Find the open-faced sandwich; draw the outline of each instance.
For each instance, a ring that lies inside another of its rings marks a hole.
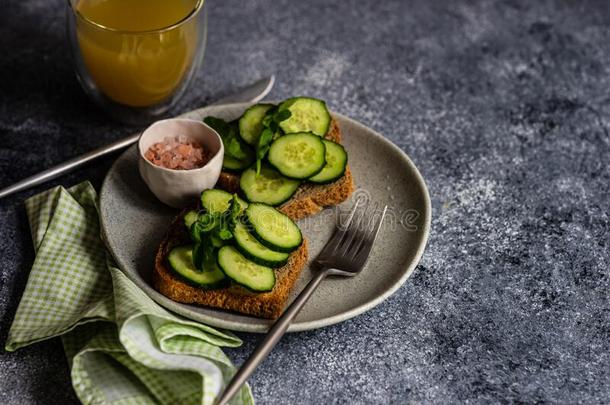
[[[211,116],[203,120],[221,135],[225,152],[222,171],[216,189],[204,190],[196,207],[184,210],[174,221],[155,254],[154,287],[167,297],[179,302],[203,305],[265,318],[276,318],[280,315],[297,280],[307,261],[307,241],[294,221],[316,213],[324,207],[335,205],[345,201],[353,191],[354,183],[347,162],[347,153],[341,144],[341,134],[338,124],[330,115],[323,100],[300,97],[288,99],[278,105],[257,104],[246,110],[238,120],[228,122]]]
[[[205,117],[204,122],[216,130],[221,136],[225,145],[223,168],[217,186],[230,192],[242,194],[249,201],[266,203],[275,206],[291,218],[296,220],[315,214],[325,207],[336,205],[346,200],[355,189],[351,172],[347,164],[348,156],[341,143],[342,134],[337,121],[331,117],[324,101],[306,97],[296,97],[285,100],[278,105],[266,104],[257,104],[247,109],[239,119],[228,123],[213,117]]]
[[[271,206],[259,203],[248,204],[243,200],[222,190],[213,189],[202,192],[200,205],[196,209],[183,211],[174,221],[167,235],[158,248],[155,260],[154,283],[158,291],[175,301],[210,306],[266,318],[275,318],[280,315],[290,292],[307,260],[307,241],[303,239],[300,229],[291,219]]]

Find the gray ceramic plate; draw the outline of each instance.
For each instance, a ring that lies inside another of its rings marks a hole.
[[[290,327],[288,331],[302,331],[326,326],[346,320],[371,309],[393,293],[406,281],[421,257],[428,237],[431,211],[429,195],[423,179],[415,166],[401,150],[376,132],[342,115],[334,113],[343,132],[343,142],[349,154],[349,161],[359,193],[368,193],[374,200],[389,206],[389,211],[367,267],[355,278],[329,278],[322,283]],[[153,299],[166,308],[185,317],[217,327],[240,331],[265,332],[270,321],[219,310],[174,302],[154,290],[151,281],[154,252],[176,211],[160,203],[147,188],[139,176],[137,166],[137,153],[135,145],[118,158],[105,179],[100,198],[102,232],[108,246],[120,268],[143,290]],[[331,235],[338,209],[327,209],[317,215],[299,222],[305,236],[310,242],[310,259],[316,256]],[[201,119],[209,114],[231,120],[238,117],[248,105],[242,104],[206,107],[185,115],[190,118]],[[294,292],[300,291],[313,275],[308,266],[302,273]],[[339,208],[346,211],[354,200],[353,196]]]

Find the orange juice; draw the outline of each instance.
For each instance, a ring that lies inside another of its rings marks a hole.
[[[121,104],[136,107],[144,107],[157,104],[169,98],[181,83],[193,62],[197,47],[198,35],[198,18],[192,18],[176,26],[173,26],[185,19],[197,8],[199,0],[79,0],[75,8],[82,17],[77,24],[77,37],[81,55],[88,72],[99,90],[109,98]]]

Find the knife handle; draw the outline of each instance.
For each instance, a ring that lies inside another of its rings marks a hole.
[[[26,178],[10,186],[0,190],[0,198],[2,198],[25,189],[38,185],[62,175],[75,169],[90,161],[123,149],[137,142],[139,138],[140,134],[136,134],[117,141],[94,150],[64,162],[58,165],[43,171],[35,175]]]

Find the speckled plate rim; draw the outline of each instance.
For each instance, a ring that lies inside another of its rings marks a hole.
[[[298,332],[316,329],[336,324],[353,318],[375,307],[393,294],[406,282],[421,259],[428,241],[431,224],[431,202],[428,189],[422,176],[416,166],[404,151],[376,131],[342,114],[331,111],[332,115],[348,122],[359,130],[369,134],[396,152],[413,173],[415,181],[421,189],[424,199],[425,214],[422,235],[414,257],[406,266],[405,270],[401,277],[386,290],[375,298],[365,303],[339,314],[317,320],[304,322],[296,322],[290,325],[287,332]],[[259,324],[251,324],[226,320],[196,312],[190,309],[189,305],[176,302],[164,296],[143,280],[124,270],[127,267],[114,252],[114,248],[110,244],[106,232],[103,216],[100,214],[100,231],[103,240],[116,263],[126,276],[156,302],[168,310],[192,320],[204,323],[210,326],[241,332],[265,333],[274,321],[263,322]],[[230,103],[232,104],[213,105],[214,108],[235,107],[242,106],[246,109],[252,103]],[[179,115],[180,119],[192,117],[208,107],[204,107]],[[104,193],[108,180],[107,174],[101,186],[100,195]],[[108,172],[112,172],[116,164],[116,161]],[[100,198],[100,211],[102,202]]]

